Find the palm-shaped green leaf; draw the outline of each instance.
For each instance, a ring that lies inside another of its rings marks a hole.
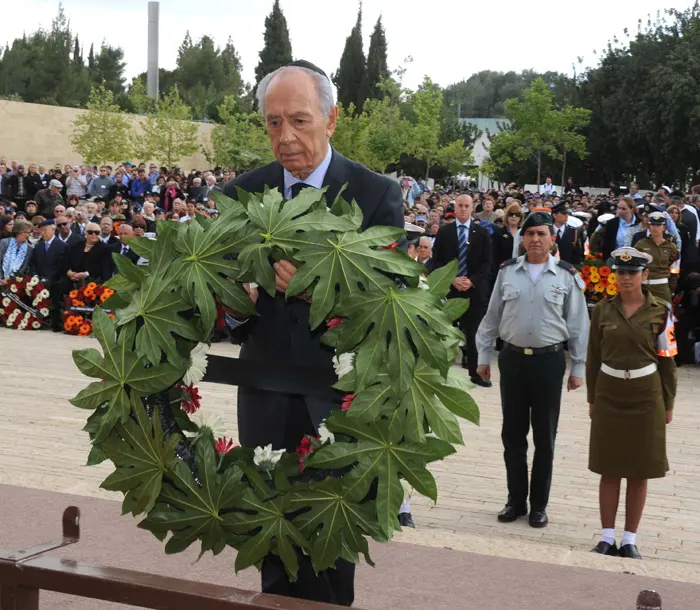
[[[237,507],[246,511],[233,513],[229,515],[233,531],[240,534],[247,534],[247,539],[238,550],[235,565],[236,572],[260,562],[271,551],[279,555],[291,581],[297,580],[298,562],[295,547],[308,550],[308,543],[291,520],[286,517],[290,510],[290,494],[281,495],[268,500],[262,500],[252,489],[248,488],[242,498],[237,499]]]
[[[211,550],[215,555],[222,551],[230,538],[233,519],[231,511],[235,508],[246,486],[241,484],[242,472],[237,466],[231,466],[222,473],[217,473],[217,457],[214,451],[213,438],[209,435],[196,443],[196,467],[198,482],[194,477],[189,467],[179,459],[167,474],[167,483],[163,484],[155,509],[138,525],[161,537],[172,531],[172,535],[165,546],[166,553],[176,553],[184,550],[197,540],[201,538],[201,554]]]
[[[309,236],[294,258],[305,263],[293,277],[287,291],[287,295],[296,295],[307,288],[318,279],[313,291],[309,326],[313,329],[330,316],[338,298],[343,299],[358,291],[361,285],[365,291],[377,286],[383,277],[377,270],[407,276],[418,276],[424,270],[423,266],[402,253],[380,248],[398,240],[405,233],[402,229],[382,226],[370,228],[362,233],[351,231],[342,234]]]
[[[231,274],[235,267],[232,256],[242,248],[247,236],[246,227],[247,219],[231,215],[226,217],[222,216],[218,221],[207,224],[206,228],[198,223],[182,224],[179,229],[175,245],[182,258],[183,266],[179,276],[179,283],[184,289],[189,302],[196,303],[200,311],[204,334],[208,336],[216,319],[216,303],[213,296],[218,295],[224,305],[243,315],[253,315],[255,310],[249,296],[240,284],[234,283],[225,276]]]
[[[88,409],[95,409],[103,405],[99,419],[99,425],[95,431],[95,441],[100,442],[107,437],[117,422],[125,423],[130,413],[130,407],[127,388],[142,396],[154,393],[170,387],[185,371],[168,363],[150,367],[144,366],[134,350],[135,324],[123,326],[117,339],[115,324],[104,311],[98,308],[93,314],[93,331],[103,350],[104,356],[97,350],[90,348],[73,352],[74,362],[82,373],[90,377],[102,379],[91,383],[70,401],[75,406]]]
[[[335,566],[336,559],[341,557],[344,544],[353,553],[362,553],[369,565],[374,565],[369,555],[368,543],[365,536],[382,537],[376,518],[376,508],[374,502],[357,503],[349,499],[343,491],[341,480],[327,479],[306,489],[296,489],[289,506],[293,511],[307,509],[293,519],[303,534],[314,541],[311,553],[314,570],[318,572]]]
[[[371,380],[372,371],[378,372],[385,362],[396,394],[403,394],[410,385],[416,363],[416,352],[430,366],[437,369],[446,377],[449,367],[448,344],[442,339],[451,333],[452,322],[440,307],[440,299],[429,291],[418,288],[398,289],[394,283],[383,279],[379,289],[370,293],[358,292],[339,304],[335,311],[337,315],[349,318],[349,323],[341,324],[336,347],[339,353],[354,350],[358,344],[356,364],[358,379]]]
[[[161,353],[165,352],[170,363],[178,363],[180,359],[173,334],[195,341],[203,338],[193,324],[179,315],[182,311],[191,309],[190,305],[183,301],[180,295],[172,291],[173,283],[172,278],[178,274],[182,265],[176,264],[170,273],[164,277],[149,278],[133,295],[128,306],[117,312],[117,322],[120,326],[138,319],[142,321],[136,336],[136,352],[155,365],[161,361]]]
[[[152,419],[148,417],[141,400],[135,393],[131,394],[131,407],[135,418],[127,418],[125,423],[116,425],[115,429],[108,439],[99,445],[100,450],[115,464],[116,469],[100,486],[108,491],[120,491],[130,494],[130,509],[133,515],[149,512],[153,507],[160,492],[163,475],[168,469],[172,468],[177,460],[175,448],[181,438],[176,434],[165,440],[158,412],[154,412]]]
[[[307,465],[314,468],[341,468],[355,464],[354,468],[343,480],[347,497],[359,501],[365,498],[373,481],[377,478],[377,516],[383,534],[388,538],[398,527],[397,517],[404,495],[400,477],[404,478],[420,493],[437,501],[437,488],[434,478],[426,468],[427,462],[434,459],[434,455],[425,444],[401,442],[402,432],[399,426],[393,427],[386,421],[365,424],[355,419],[339,416],[336,411],[329,417],[326,424],[330,431],[358,439],[355,443],[338,442],[321,448],[309,458]]]

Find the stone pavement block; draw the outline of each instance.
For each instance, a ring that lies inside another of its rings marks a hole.
[[[471,546],[476,553],[493,554],[516,558],[575,565],[594,560],[590,567],[606,570],[612,563],[588,558],[587,554],[600,532],[597,500],[599,477],[587,470],[589,422],[585,388],[564,394],[555,457],[552,491],[549,508],[550,526],[544,530],[533,530],[524,518],[513,524],[499,524],[495,517],[506,501],[506,485],[500,437],[501,417],[497,367],[493,366],[495,384],[492,389],[475,388],[472,393],[481,410],[481,426],[461,423],[465,444],[457,448],[457,453],[432,467],[440,491],[437,504],[414,493],[412,511],[418,530],[399,534],[428,546]],[[121,501],[121,496],[98,488],[111,469],[109,464],[88,468],[84,466],[89,450],[89,437],[81,430],[89,413],[71,406],[67,400],[88,383],[72,363],[71,350],[98,346],[96,340],[44,332],[23,332],[0,329],[1,355],[22,354],[20,358],[5,358],[0,373],[0,483]],[[692,570],[700,573],[700,428],[696,390],[700,385],[700,368],[683,366],[679,371],[679,386],[673,423],[668,428],[668,455],[671,469],[666,478],[650,481],[648,502],[638,538],[640,549],[657,575],[667,578],[692,579]],[[230,436],[237,436],[235,387],[202,383],[203,409],[222,418]],[[235,356],[239,348],[225,344],[212,345],[212,353]],[[618,519],[618,531],[624,523],[624,496]],[[530,437],[529,457],[534,453]],[[644,569],[635,563],[637,573]]]

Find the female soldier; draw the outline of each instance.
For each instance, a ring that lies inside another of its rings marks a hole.
[[[665,425],[671,422],[677,381],[674,357],[676,350],[672,315],[669,309],[643,286],[652,257],[631,247],[625,247],[613,251],[613,268],[617,273],[618,295],[600,302],[594,310],[591,322],[586,372],[591,423],[589,469],[601,475],[599,497],[603,536],[593,552],[630,558],[642,558],[636,546],[636,535],[646,499],[648,479],[664,477],[668,469]],[[627,479],[625,531],[618,552],[614,531],[622,478]]]
[[[648,267],[648,273],[649,279],[645,282],[652,294],[663,302],[670,304],[680,266],[675,264],[679,258],[678,246],[671,241],[672,237],[665,232],[666,222],[666,215],[662,212],[653,212],[648,215],[649,228],[650,236],[637,241],[636,247],[639,251],[644,252],[653,258]]]

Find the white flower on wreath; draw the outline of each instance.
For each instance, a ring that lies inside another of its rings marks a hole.
[[[346,352],[335,356],[333,360],[333,366],[336,374],[339,379],[348,373],[353,369],[354,366],[355,352]]]
[[[43,308],[38,312],[44,317],[45,317],[49,315],[49,311],[47,308]]]
[[[18,291],[16,284],[12,284],[10,287],[10,291],[14,293],[17,293]]]
[[[223,420],[220,415],[213,415],[200,409],[197,412],[190,416],[190,420],[199,428],[199,432],[184,431],[185,436],[192,438],[201,435],[205,429],[210,430],[214,439],[220,438],[227,435],[227,430]]]
[[[11,300],[9,297],[5,297],[2,301],[2,305],[5,307],[9,306]]]
[[[50,293],[45,289],[43,289],[37,296],[38,298],[47,299],[50,297]]]
[[[319,425],[318,432],[319,438],[322,444],[328,441],[332,444],[335,442],[335,437],[333,433],[328,430],[324,421]]]
[[[27,288],[30,290],[34,287],[39,284],[40,280],[39,280],[38,276],[33,276],[29,281],[27,284]]]
[[[285,452],[285,449],[277,450],[272,450],[272,445],[269,444],[263,448],[257,446],[254,451],[254,462],[260,469],[269,473],[273,470],[275,466]]]
[[[207,368],[207,354],[209,347],[206,343],[200,343],[190,352],[190,363],[188,369],[183,378],[183,385],[197,385],[203,378]]]
[[[36,330],[37,330],[41,328],[41,326],[40,322],[36,321],[35,320],[32,324],[32,328]]]

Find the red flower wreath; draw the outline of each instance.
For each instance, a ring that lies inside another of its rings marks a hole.
[[[0,291],[0,324],[10,328],[24,330],[37,330],[41,328],[43,320],[49,315],[50,295],[44,284],[37,275],[11,278]]]

